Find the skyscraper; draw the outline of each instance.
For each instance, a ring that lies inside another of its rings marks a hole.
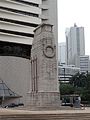
[[[78,27],[75,23],[73,28],[72,26],[70,29],[67,29],[65,35],[66,33],[66,54],[67,64],[72,64],[78,66],[76,67],[80,67],[80,63],[79,65],[80,61],[79,63],[80,59],[80,56],[85,55],[85,44],[84,31],[84,27]]]
[[[66,64],[66,45],[63,41],[63,43],[59,43],[58,46],[58,63],[62,64]]]

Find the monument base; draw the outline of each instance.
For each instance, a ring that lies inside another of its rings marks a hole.
[[[36,110],[43,109],[48,109],[46,110],[51,109],[59,109],[60,107],[60,96],[59,92],[40,92],[36,93],[29,93],[29,98],[30,96],[29,101],[29,107],[32,109]]]

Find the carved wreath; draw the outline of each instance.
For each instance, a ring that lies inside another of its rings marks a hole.
[[[50,45],[45,45],[43,51],[44,55],[48,58],[53,58],[55,55],[55,45],[54,47]]]

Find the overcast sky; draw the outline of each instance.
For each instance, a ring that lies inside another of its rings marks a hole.
[[[85,28],[84,30],[85,32],[85,49],[86,55],[90,55],[90,0],[58,0],[58,24],[59,26],[58,31],[59,37],[58,35],[59,41],[58,39],[59,43],[61,42],[65,42],[65,30],[68,26],[69,28],[74,25],[74,23],[78,24],[76,25],[80,27],[81,26]]]

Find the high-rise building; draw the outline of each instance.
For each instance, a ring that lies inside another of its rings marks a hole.
[[[27,99],[27,94],[29,90],[30,84],[30,78],[31,80],[30,72],[31,74],[30,68],[30,64],[31,50],[32,42],[34,37],[34,33],[33,31],[39,24],[46,23],[50,23],[54,25],[54,35],[56,44],[57,46],[58,41],[57,36],[57,0],[0,0],[0,77],[8,86],[10,88],[16,93],[22,96],[22,103],[23,101],[26,105]]]
[[[90,74],[90,60],[88,55],[83,55],[85,56],[80,56],[80,72],[83,73],[89,72]]]
[[[2,41],[2,46],[5,46],[5,42],[9,42],[9,47],[10,45],[11,47],[13,42],[14,46],[18,46],[18,45],[24,48],[21,44],[27,45],[26,48],[31,45],[32,45],[32,43],[34,35],[33,30],[40,24],[44,22],[45,23],[49,23],[53,25],[54,25],[54,35],[56,43],[56,44],[58,43],[57,32],[57,0],[2,0],[4,1],[0,1],[0,34],[0,41]],[[15,42],[16,44],[14,44]],[[30,54],[29,52],[28,54]]]
[[[41,18],[40,20],[39,16],[41,13],[41,9],[39,7],[40,3],[41,5],[41,0],[35,1],[37,0],[3,0],[5,1],[0,1],[0,27],[1,25],[0,30],[0,39],[3,41],[17,43],[27,44],[30,45],[32,44],[33,36],[34,36],[33,31],[38,25],[39,24],[41,23]]]
[[[39,17],[41,13],[41,10],[39,6],[41,4],[41,0],[2,0],[4,1],[0,1],[0,34],[0,46],[1,52],[0,50],[0,55],[20,56],[21,57],[30,58],[30,51],[34,35],[33,31],[40,23],[41,25],[41,18]]]
[[[66,54],[67,64],[72,64],[77,66],[78,68],[80,66],[79,63],[80,58],[79,60],[80,57],[79,56],[85,55],[85,44],[84,31],[84,27],[78,27],[75,23],[73,28],[72,26],[71,28],[66,30],[66,52],[67,50]]]
[[[66,64],[66,45],[63,41],[63,43],[59,43],[58,46],[58,64]]]

